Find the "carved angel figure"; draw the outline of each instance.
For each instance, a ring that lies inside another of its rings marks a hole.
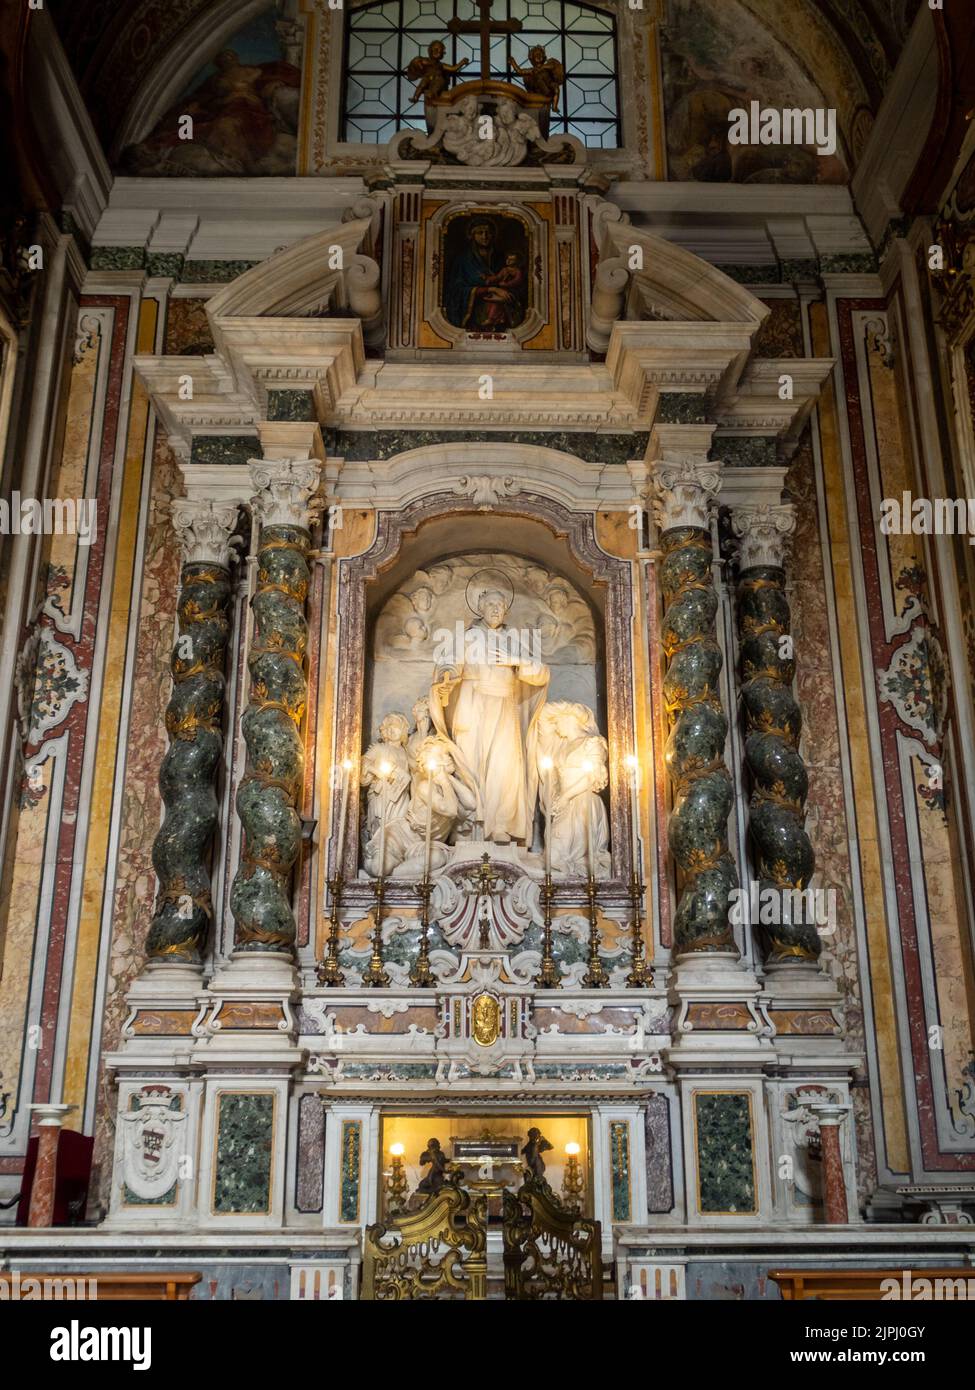
[[[593,859],[593,870],[597,879],[610,872],[608,816],[600,794],[608,784],[608,749],[606,741],[599,733],[593,712],[582,704],[560,701],[546,704],[539,715],[536,751],[539,768],[539,786],[543,810],[547,810],[551,837],[551,860],[553,872],[570,877],[588,876],[590,846]]]
[[[539,45],[531,48],[529,52],[530,67],[522,68],[513,57],[511,61],[512,68],[522,77],[526,91],[546,98],[551,110],[558,111],[560,90],[565,80],[565,71],[563,65],[556,59],[547,57],[545,48]]]
[[[418,84],[411,99],[415,102],[421,100],[428,101],[441,97],[450,87],[450,76],[457,73],[469,64],[469,59],[465,58],[456,64],[448,64],[443,61],[446,50],[443,41],[434,41],[427,48],[428,57],[416,56],[411,60],[405,72],[406,77]]]
[[[404,714],[394,712],[387,715],[380,723],[378,741],[370,745],[362,760],[360,781],[367,791],[367,811],[365,819],[363,863],[369,874],[376,875],[379,869],[380,842],[384,841],[385,870],[389,869],[390,845],[382,830],[405,815],[409,804],[411,780],[407,743],[409,724]]]

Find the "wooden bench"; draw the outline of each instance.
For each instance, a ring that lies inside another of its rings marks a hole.
[[[905,1278],[914,1281],[928,1281],[933,1288],[925,1297],[937,1301],[975,1299],[975,1268],[919,1268],[907,1271],[903,1266],[895,1269],[881,1269],[785,1270],[770,1272],[769,1277],[779,1285],[782,1298],[790,1301],[813,1300],[875,1301],[904,1299]],[[900,1292],[892,1298],[889,1285],[883,1281],[894,1280]],[[940,1298],[936,1286],[937,1280],[944,1281]]]
[[[167,1272],[151,1273],[131,1273],[93,1269],[84,1272],[0,1271],[0,1283],[8,1288],[15,1283],[19,1286],[13,1293],[13,1299],[32,1300],[42,1297],[45,1287],[59,1291],[55,1296],[64,1297],[63,1291],[68,1287],[78,1290],[88,1290],[94,1284],[94,1301],[184,1301],[189,1299],[191,1290],[203,1278],[200,1273]]]

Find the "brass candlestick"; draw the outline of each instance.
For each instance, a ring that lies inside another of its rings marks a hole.
[[[608,986],[608,976],[599,957],[599,945],[600,945],[596,905],[596,881],[591,871],[587,883],[588,908],[590,925],[588,952],[588,968],[582,982],[584,988],[594,989]]]
[[[405,1151],[402,1143],[396,1143],[390,1147],[391,1166],[386,1182],[387,1210],[390,1215],[398,1214],[405,1209],[408,1193],[408,1185],[403,1156]]]
[[[391,983],[390,978],[384,968],[382,934],[382,921],[385,886],[384,878],[380,876],[377,880],[375,888],[376,898],[376,918],[374,931],[372,937],[372,953],[369,965],[362,978],[362,985],[379,988],[388,988]]]
[[[432,886],[429,877],[425,877],[418,889],[421,897],[421,928],[418,954],[409,974],[410,983],[416,988],[433,988],[436,984],[436,978],[430,966],[429,957],[429,906],[432,890]]]
[[[626,978],[626,988],[652,988],[654,984],[654,976],[645,959],[645,946],[642,929],[641,912],[643,893],[639,875],[635,869],[631,879],[630,893],[633,919],[632,924],[631,969]]]
[[[560,976],[555,964],[553,954],[552,923],[552,902],[554,891],[550,872],[546,872],[541,892],[544,911],[543,946],[540,971],[536,979],[536,987],[546,989],[557,988],[561,986]]]
[[[346,983],[345,976],[339,965],[339,945],[340,941],[339,914],[343,881],[341,871],[337,869],[335,875],[328,883],[330,895],[330,912],[326,956],[317,968],[318,984],[323,987],[344,987]]]
[[[562,1191],[564,1204],[569,1210],[577,1212],[581,1211],[585,1187],[585,1183],[578,1156],[580,1149],[579,1143],[571,1142],[566,1145],[566,1163],[563,1180]]]

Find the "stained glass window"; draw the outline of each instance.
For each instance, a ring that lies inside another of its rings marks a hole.
[[[469,61],[455,79],[456,83],[481,77],[479,34],[451,35],[446,27],[452,18],[475,22],[480,17],[474,0],[383,0],[347,11],[342,139],[352,143],[384,144],[401,128],[426,129],[422,101],[411,100],[416,83],[404,76],[411,59],[427,53],[428,44],[438,39],[445,44],[447,64]],[[612,14],[567,0],[493,0],[492,20],[517,19],[523,24],[520,32],[491,37],[491,77],[521,84],[511,59],[524,69],[530,66],[528,51],[539,44],[564,66],[566,77],[557,112],[550,114],[550,135],[567,132],[589,147],[616,148],[621,145],[617,72],[616,20]]]

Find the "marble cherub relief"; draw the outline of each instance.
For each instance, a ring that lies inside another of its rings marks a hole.
[[[458,858],[457,847],[483,843],[503,847],[528,869],[539,872],[546,861],[556,876],[586,877],[591,866],[598,878],[610,873],[609,825],[604,796],[608,783],[608,746],[589,702],[551,698],[553,675],[569,690],[580,685],[579,669],[594,678],[595,630],[591,611],[569,584],[540,565],[510,556],[456,556],[419,572],[388,600],[375,625],[373,686],[382,694],[387,687],[401,697],[414,681],[421,689],[408,717],[397,709],[379,718],[378,738],[363,755],[360,776],[367,804],[363,827],[363,865],[367,874],[419,878]],[[429,635],[416,647],[402,642],[412,619],[421,619]],[[509,623],[516,601],[520,616],[531,615],[532,626]],[[456,616],[460,596],[467,618]]]

